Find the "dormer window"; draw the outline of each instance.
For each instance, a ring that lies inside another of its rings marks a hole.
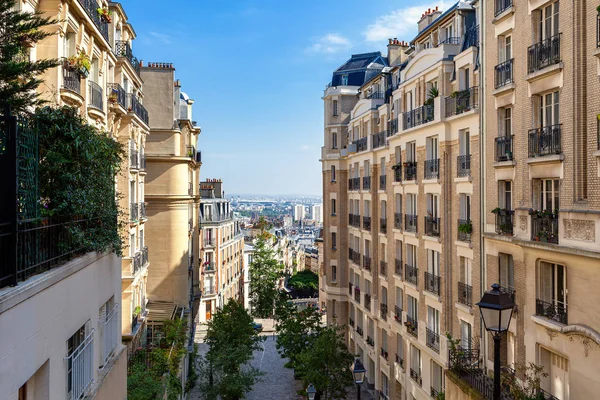
[[[348,84],[348,75],[345,74],[341,76],[341,85],[343,86],[347,86]]]

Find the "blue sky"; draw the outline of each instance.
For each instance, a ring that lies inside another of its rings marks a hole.
[[[333,71],[353,53],[372,51],[385,51],[388,37],[409,40],[416,32],[416,21],[422,12],[437,3],[427,1],[419,4],[392,0],[373,2],[353,0],[263,0],[259,1],[223,0],[122,0],[123,5],[138,36],[133,46],[135,55],[145,61],[174,62],[177,78],[181,80],[183,89],[195,101],[193,118],[202,128],[198,146],[202,153],[201,178],[223,178],[228,193],[279,194],[320,194],[322,190],[320,156],[323,139],[323,106],[321,97]]]

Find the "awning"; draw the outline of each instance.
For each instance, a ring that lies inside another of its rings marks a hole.
[[[172,320],[175,318],[177,307],[176,303],[172,302],[164,301],[148,301],[146,308],[148,312],[146,320],[148,324],[157,324],[161,323],[166,320]]]

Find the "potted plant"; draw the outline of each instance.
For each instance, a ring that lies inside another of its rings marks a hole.
[[[532,215],[536,214],[536,211],[531,208],[528,210],[529,215],[534,216]]]
[[[461,233],[467,234],[471,234],[472,232],[472,224],[471,222],[467,222],[465,223],[461,223],[458,227],[458,231]]]
[[[110,93],[108,97],[108,101],[112,103],[116,103],[118,99],[118,95],[119,93],[117,89],[115,88],[113,88]]]
[[[596,8],[596,9],[599,15],[600,13],[600,6],[599,4]]]
[[[141,306],[136,306],[133,312],[134,317],[135,316],[139,316],[141,313]]]
[[[91,62],[89,56],[81,49],[77,55],[73,55],[67,58],[67,62],[69,67],[77,72],[81,76],[85,78],[89,75],[89,72],[91,68]]]
[[[109,23],[112,21],[111,14],[112,16],[112,12],[106,7],[98,7],[97,10],[98,16],[104,21],[108,23]]]
[[[494,208],[491,212],[494,214],[496,214],[496,215],[500,213],[501,209],[498,207]]]

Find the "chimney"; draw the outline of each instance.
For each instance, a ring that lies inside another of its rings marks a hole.
[[[406,59],[405,52],[408,47],[408,45],[405,41],[401,41],[396,38],[392,38],[394,39],[389,39],[389,42],[387,46],[388,52],[387,58],[389,66],[396,66],[401,64]]]
[[[418,32],[420,32],[430,24],[442,14],[441,10],[436,6],[435,10],[430,8],[423,13],[421,18],[418,22]]]

